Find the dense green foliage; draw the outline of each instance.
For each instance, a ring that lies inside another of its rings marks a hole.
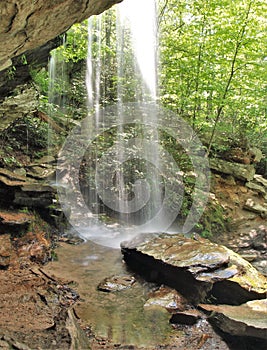
[[[266,94],[267,90],[267,51],[266,20],[262,13],[267,12],[266,3],[261,0],[212,1],[200,0],[159,0],[159,27],[160,87],[159,91],[161,103],[187,120],[201,134],[209,150],[224,147],[216,144],[217,134],[227,136],[227,146],[240,146],[245,148],[249,145],[255,145],[266,148],[267,122]],[[100,23],[100,16],[95,17],[90,26],[93,66],[101,65],[100,90],[100,104],[104,106],[117,101],[118,87],[126,93],[128,101],[133,100],[138,91],[132,72],[133,68],[126,39],[124,38],[124,58],[128,68],[119,76],[116,37],[116,9],[112,8],[103,15]],[[71,85],[65,86],[61,80],[55,90],[65,94],[65,103],[76,110],[71,117],[83,117],[85,113],[76,111],[84,107],[85,91],[85,62],[83,66],[83,72],[78,76],[71,73],[85,61],[88,53],[88,20],[80,24],[76,24],[67,32],[65,43],[54,52],[61,67],[64,61],[67,78]],[[44,95],[49,95],[48,77],[42,70],[39,75],[34,74]],[[101,26],[101,32],[97,31]]]
[[[22,165],[26,165],[32,160],[46,153],[47,149],[48,124],[38,118],[30,116],[26,116],[16,120],[1,134],[0,141],[0,165],[9,168],[19,167]]]
[[[198,131],[209,131],[209,142],[213,142],[213,131],[218,131],[225,134],[228,139],[248,141],[253,144],[261,145],[267,136],[267,121],[266,98],[267,84],[266,19],[263,15],[267,10],[266,1],[238,0],[234,1],[178,0],[161,0],[159,23],[160,30],[161,70],[161,97],[162,103],[187,119]]]

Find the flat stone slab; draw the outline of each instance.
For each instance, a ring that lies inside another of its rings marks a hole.
[[[33,220],[33,215],[30,214],[17,211],[0,211],[0,234],[3,233],[9,233],[14,234],[18,233],[21,235],[23,234]]]
[[[56,192],[56,188],[44,183],[26,183],[28,184],[24,184],[21,189],[22,189],[23,192],[45,192],[54,193]]]
[[[255,337],[267,340],[267,299],[263,299],[261,300],[254,300],[238,306],[222,305],[214,305],[200,304],[199,306],[206,311],[212,312],[210,317],[219,328],[225,332],[233,335],[244,336],[248,336]]]
[[[21,212],[7,211],[0,211],[0,223],[1,223],[5,225],[22,225],[27,223],[31,223],[32,219],[33,221],[33,216],[30,214]]]
[[[266,188],[260,183],[255,182],[257,181],[250,181],[246,183],[245,186],[250,189],[255,191],[263,195],[264,196],[266,196]]]
[[[149,281],[167,285],[177,290],[190,302],[196,305],[207,298],[212,297],[219,303],[225,303],[233,305],[238,305],[254,299],[260,299],[264,298],[267,291],[267,281],[266,277],[262,275],[248,262],[240,256],[224,246],[213,243],[208,240],[201,238],[193,239],[185,237],[179,234],[149,234],[140,236],[129,242],[122,242],[121,248],[124,259],[130,268],[137,272]]]
[[[210,168],[224,174],[233,175],[234,177],[242,180],[249,181],[253,180],[254,174],[255,176],[255,168],[252,164],[244,165],[246,164],[235,163],[223,160],[224,159],[215,158],[211,158],[210,161]]]
[[[156,307],[160,307],[164,308],[169,312],[173,314],[178,312],[183,311],[186,309],[188,303],[186,299],[179,293],[174,289],[165,286],[161,286],[160,288],[152,293],[150,293],[149,298],[144,305],[145,308]]]
[[[262,216],[263,217],[267,217],[267,207],[264,206],[260,204],[256,203],[250,198],[249,197],[243,207],[243,208],[247,210],[255,213]]]
[[[115,292],[124,290],[130,288],[135,282],[135,278],[132,276],[124,275],[126,276],[113,276],[105,278],[98,286],[97,289],[104,292]]]
[[[43,180],[54,176],[56,171],[56,167],[50,164],[39,164],[41,165],[36,165],[29,167],[28,166],[27,174],[28,176],[38,180]]]
[[[7,186],[20,186],[25,184],[26,183],[30,182],[30,180],[25,177],[25,176],[17,174],[13,172],[3,168],[0,168],[0,182],[4,183]]]
[[[262,185],[267,189],[267,179],[265,179],[262,175],[256,174],[255,173],[254,178],[253,180]]]
[[[38,164],[42,164],[55,163],[56,162],[56,158],[55,157],[50,155],[46,155],[39,159],[38,160],[36,163]]]

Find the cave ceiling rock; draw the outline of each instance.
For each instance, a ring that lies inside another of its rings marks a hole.
[[[123,0],[7,0],[0,2],[0,72],[12,64],[12,59],[20,55],[43,45],[67,30],[75,23],[81,22],[90,16],[102,13],[113,5]]]

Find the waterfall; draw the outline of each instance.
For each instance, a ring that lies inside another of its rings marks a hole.
[[[140,232],[157,231],[164,220],[152,220],[162,208],[162,188],[160,170],[159,138],[157,128],[157,59],[156,6],[154,0],[147,1],[142,6],[146,15],[142,15],[138,22],[133,12],[137,5],[135,0],[127,0],[117,7],[116,16],[116,35],[116,48],[117,96],[114,98],[117,104],[103,108],[106,88],[103,81],[103,69],[113,69],[105,58],[105,54],[109,51],[107,36],[110,30],[108,26],[108,12],[96,17],[90,18],[88,22],[88,47],[86,85],[88,94],[88,117],[81,128],[82,139],[86,149],[80,160],[92,164],[86,170],[87,184],[78,184],[82,195],[77,201],[83,203],[91,211],[90,221],[83,225],[79,224],[79,232],[83,237],[95,240],[102,243],[109,236],[108,245],[118,244],[123,239],[130,238]],[[104,213],[114,219],[116,224],[110,225],[103,224],[99,219]],[[109,146],[103,136],[106,132],[112,134],[113,139]],[[93,138],[92,142],[87,144],[87,140]],[[163,230],[168,229],[165,224]],[[132,82],[132,86],[127,86]]]
[[[64,160],[64,168],[70,170],[57,173],[57,181],[64,190],[59,190],[60,203],[66,208],[66,215],[70,213],[69,221],[76,231],[84,238],[109,247],[119,247],[120,242],[146,232],[158,233],[167,231],[179,214],[183,202],[184,194],[183,172],[174,158],[165,148],[161,139],[162,131],[186,153],[192,168],[196,174],[194,187],[191,199],[192,205],[185,220],[178,228],[178,232],[189,233],[201,216],[208,198],[209,182],[209,169],[202,145],[193,131],[187,123],[172,112],[159,107],[157,87],[158,76],[157,39],[157,17],[155,0],[125,0],[117,6],[116,16],[108,10],[100,16],[89,19],[88,30],[88,50],[86,84],[88,95],[88,117],[70,132],[59,156],[59,166]],[[111,49],[114,40],[116,43],[116,51]],[[113,80],[107,82],[107,71]],[[110,27],[116,20],[116,28]]]
[[[48,87],[48,104],[49,108],[47,112],[48,116],[53,120],[55,118],[59,118],[59,116],[66,115],[66,92],[68,83],[68,78],[66,68],[66,63],[64,57],[63,59],[56,49],[51,51],[50,56],[48,67],[49,84]],[[49,123],[48,125],[48,154],[53,153],[53,144],[54,132]],[[66,45],[66,39],[65,34],[63,37],[62,46],[65,47]]]
[[[157,8],[155,0],[148,0],[144,1],[140,0],[125,0],[118,6],[119,24],[123,29],[120,29],[120,34],[128,28],[131,34],[130,34],[134,57],[137,63],[136,68],[136,77],[140,72],[141,80],[141,88],[142,94],[141,98],[137,96],[137,102],[145,101],[146,102],[150,100],[155,102],[157,97],[157,42]],[[120,39],[118,39],[118,43],[121,43]]]
[[[93,16],[88,19],[88,39],[87,58],[86,65],[87,63],[86,75],[87,101],[89,118],[88,119],[88,125],[85,126],[83,133],[85,138],[90,137],[93,128],[97,134],[99,131],[99,118],[100,102],[101,94],[100,96],[101,86],[100,82],[101,76],[101,45],[102,23],[104,14],[100,14],[98,17]],[[100,211],[97,191],[94,186],[90,186],[90,188],[86,189],[86,200],[94,214],[99,214]],[[96,152],[90,152],[89,158],[94,160],[96,163]]]
[[[49,110],[48,113],[49,116],[52,117],[54,112],[53,105],[56,103],[55,98],[55,86],[56,66],[56,62],[55,51],[53,50],[50,55],[50,57],[48,67],[49,78],[48,95]],[[48,124],[47,146],[47,153],[49,156],[52,150],[52,139],[53,131],[50,125]]]
[[[144,207],[138,214],[134,221],[138,221],[142,223],[146,222],[146,227],[142,226],[141,230],[149,230],[156,231],[158,227],[150,227],[150,220],[161,207],[162,197],[159,172],[160,166],[159,145],[159,137],[157,127],[157,113],[155,108],[157,97],[157,38],[156,23],[157,17],[156,4],[154,0],[148,0],[144,2],[140,0],[136,1],[127,0],[117,7],[117,57],[118,93],[118,115],[117,122],[119,127],[117,143],[118,164],[122,164],[128,150],[129,145],[125,144],[125,140],[123,136],[123,128],[129,121],[125,114],[123,104],[130,102],[127,95],[122,86],[125,72],[129,69],[129,62],[125,62],[125,44],[128,39],[130,48],[131,56],[130,62],[134,73],[133,80],[137,82],[135,89],[135,97],[134,102],[137,104],[149,104],[148,113],[141,113],[137,122],[144,125],[142,136],[138,135],[132,142],[131,148],[135,147],[139,151],[135,154],[139,169],[132,169],[132,172],[141,170],[145,171],[146,183],[146,191],[149,191],[149,199],[147,198],[147,203],[143,202]],[[120,219],[125,218],[124,213],[130,214],[129,202],[125,196],[127,181],[123,173],[122,169],[120,169],[117,184],[119,192],[119,205]],[[130,185],[136,188],[140,182],[140,179],[135,179],[135,184]],[[141,165],[146,159],[145,168]],[[147,125],[153,126],[148,131]],[[155,145],[151,148],[151,141]],[[126,217],[129,222],[129,214]],[[149,157],[153,162],[148,161]],[[134,196],[138,196],[136,191]]]
[[[96,125],[98,125],[98,121],[97,119],[100,103],[100,93],[101,86],[100,82],[101,76],[101,44],[102,22],[102,18],[103,14],[101,14],[96,17],[90,17],[88,21],[88,39],[87,62],[86,83],[88,98],[88,106],[89,112],[93,110],[96,114]],[[96,53],[94,53],[93,47],[96,43]],[[94,41],[96,35],[96,42]]]

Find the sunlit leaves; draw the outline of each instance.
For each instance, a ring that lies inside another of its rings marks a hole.
[[[181,113],[198,129],[205,125],[213,125],[220,107],[222,107],[222,113],[219,124],[229,125],[229,131],[251,132],[249,128],[258,129],[257,125],[267,125],[266,117],[267,45],[267,23],[262,14],[267,11],[267,4],[263,1],[238,0],[234,1],[226,0],[216,1],[198,0],[160,1],[160,6],[166,5],[160,21],[160,27],[162,70],[161,79],[162,102],[170,108]]]

